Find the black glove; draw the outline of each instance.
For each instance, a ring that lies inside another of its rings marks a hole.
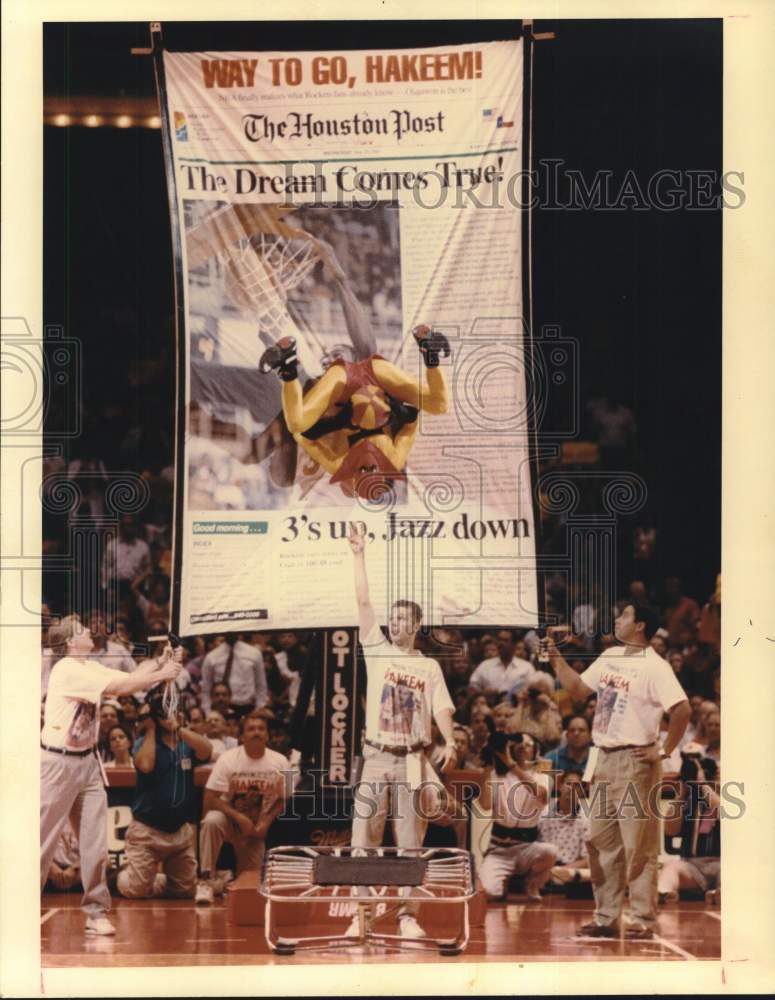
[[[298,361],[295,337],[285,337],[264,352],[259,362],[259,371],[264,375],[277,368],[280,378],[287,383],[294,380],[298,377]]]
[[[413,329],[412,333],[421,352],[426,367],[431,368],[438,367],[441,353],[445,357],[449,357],[451,350],[447,338],[441,333],[424,324]]]

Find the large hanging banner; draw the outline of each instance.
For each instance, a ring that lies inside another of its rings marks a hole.
[[[176,512],[174,625],[181,634],[283,627],[353,626],[357,621],[347,534],[352,523],[365,533],[372,598],[380,613],[398,596],[421,603],[427,623],[531,625],[537,622],[535,537],[529,463],[522,288],[523,45],[522,40],[402,51],[164,53],[160,87],[174,223],[179,226],[181,314]]]

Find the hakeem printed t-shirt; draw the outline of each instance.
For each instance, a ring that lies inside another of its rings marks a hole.
[[[286,797],[286,789],[291,787],[289,761],[281,754],[266,747],[261,758],[251,758],[241,745],[221,754],[215,764],[206,785],[207,789],[220,794],[235,809],[245,815],[255,823],[281,798]]]
[[[437,661],[416,652],[408,653],[386,640],[376,623],[371,630],[361,638],[367,673],[366,736],[370,741],[386,745],[405,746],[431,742],[431,716],[444,709],[455,710],[447,689],[441,668]]]
[[[611,647],[580,675],[583,682],[597,694],[597,703],[592,730],[594,744],[605,748],[631,744],[646,745],[656,741],[663,714],[686,697],[670,665],[649,646],[637,653],[626,655],[624,646]]]
[[[122,672],[109,669],[94,660],[83,661],[72,657],[64,657],[55,664],[50,674],[45,705],[44,727],[41,733],[41,742],[46,745],[73,751],[89,750],[98,740],[99,722],[97,707],[105,688],[114,678],[123,676]]]

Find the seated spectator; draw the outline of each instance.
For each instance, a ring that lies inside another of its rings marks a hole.
[[[455,708],[455,716],[464,709],[468,701],[469,697],[468,686],[456,687],[448,685],[448,689]]]
[[[492,719],[494,726],[495,732],[517,732],[513,725],[515,713],[514,707],[506,702],[499,702],[492,711]]]
[[[109,759],[110,753],[108,742],[108,734],[114,727],[119,725],[119,713],[120,706],[117,700],[111,698],[109,699],[103,699],[99,712],[98,751],[102,760],[105,761]]]
[[[111,728],[107,735],[107,741],[109,756],[104,762],[105,768],[134,768],[134,763],[131,752],[131,740],[126,730],[120,724]]]
[[[119,716],[120,722],[131,734],[138,719],[139,702],[133,695],[124,695],[118,697],[119,707]]]
[[[664,597],[664,624],[668,634],[668,644],[672,646],[681,646],[685,645],[695,638],[698,624],[700,619],[700,610],[696,601],[683,594],[683,586],[681,580],[677,577],[669,577],[665,582],[663,591]]]
[[[705,736],[706,740],[704,754],[705,757],[711,759],[718,765],[720,765],[720,713],[714,710],[709,712],[705,719]]]
[[[718,770],[715,760],[702,757],[703,749],[698,743],[689,743],[683,748],[679,790],[680,810],[678,825],[681,839],[680,858],[665,861],[658,874],[658,890],[660,903],[676,901],[680,889],[695,889],[713,893],[716,900],[720,889],[720,823],[719,811],[720,799],[714,784],[718,777]],[[670,826],[666,822],[666,833],[671,834]]]
[[[481,708],[489,713],[490,709],[487,698],[484,694],[477,692],[473,692],[468,695],[465,703],[455,714],[455,720],[464,725],[470,725],[471,723],[473,712]]]
[[[597,694],[592,694],[584,701],[581,713],[586,719],[591,730],[597,706]]]
[[[459,689],[467,692],[471,670],[471,664],[468,655],[461,648],[454,651],[444,659],[442,664],[449,690]]]
[[[125,864],[118,874],[117,887],[120,894],[129,898],[145,898],[158,895],[186,898],[194,896],[197,868],[194,841],[196,814],[196,799],[193,776],[194,761],[203,762],[209,760],[211,748],[208,740],[165,714],[163,703],[164,686],[158,686],[149,692],[140,715],[142,732],[134,746],[137,780],[131,820],[125,839]],[[163,878],[156,876],[160,862],[163,869]]]
[[[220,850],[224,841],[231,843],[235,850],[238,874],[246,870],[259,870],[263,859],[266,835],[274,819],[284,808],[286,795],[290,790],[292,778],[287,758],[267,747],[269,732],[266,720],[252,712],[242,720],[242,744],[222,754],[212,771],[205,789],[199,840],[201,877],[196,894],[196,903],[202,905],[210,905],[220,887],[213,879]]]
[[[713,713],[719,711],[718,705],[714,702],[710,700],[703,700],[700,705],[698,716],[698,720],[695,732],[695,737],[696,741],[705,746],[708,740],[707,725],[707,718]]]
[[[224,731],[224,741],[227,749],[237,746],[239,742],[240,728],[239,717],[233,709],[228,709],[223,713],[225,726]]]
[[[453,728],[453,736],[457,753],[457,769],[472,769],[478,766],[472,760],[471,746],[472,738],[472,732],[468,727],[456,724]]]
[[[136,665],[130,653],[123,644],[108,637],[108,631],[104,615],[97,611],[93,611],[89,618],[89,626],[94,645],[94,647],[88,658],[94,660],[111,669],[120,670],[126,673],[132,673],[135,669]]]
[[[720,652],[720,626],[721,604],[721,574],[716,577],[716,589],[702,609],[698,629],[698,639],[701,643],[706,644],[715,654]]]
[[[700,719],[700,712],[703,701],[701,695],[692,695],[689,699],[691,712],[689,722],[679,745],[682,748],[684,744],[697,740],[697,729]]]
[[[508,740],[497,732],[485,752],[487,764],[479,802],[483,810],[492,809],[493,821],[490,843],[479,871],[483,887],[490,901],[504,898],[508,878],[515,874],[524,876],[527,898],[531,901],[541,901],[540,889],[548,879],[557,857],[557,850],[553,845],[537,842],[539,817],[549,802],[549,777],[535,769],[536,744],[530,735],[524,735],[519,743]]]
[[[79,847],[77,837],[69,820],[65,824],[50,867],[45,887],[45,891],[68,891],[79,888],[81,884]]]
[[[665,630],[660,630],[653,635],[650,641],[650,645],[661,658],[666,659],[668,651],[668,643],[665,635],[659,632],[665,633]]]
[[[224,717],[219,711],[211,710],[206,714],[206,734],[212,748],[211,760],[216,761],[227,749],[232,749],[237,745],[233,738],[226,737],[226,726]]]
[[[553,747],[559,744],[562,733],[561,717],[557,706],[552,697],[554,686],[553,680],[550,675],[535,671],[530,675],[526,687],[518,694],[512,722],[513,731],[530,734],[544,746]]]
[[[188,720],[189,728],[199,735],[206,736],[206,719],[203,711],[198,705],[194,705],[189,708],[188,715]]]
[[[213,683],[210,702],[210,708],[224,715],[229,711],[233,711],[231,690],[229,684],[224,681]],[[203,702],[203,708],[207,710]]]
[[[677,647],[673,647],[668,650],[666,658],[668,662],[673,670],[676,677],[680,677],[684,662],[683,650]]]
[[[153,575],[149,572],[145,577],[132,580],[131,588],[138,609],[147,628],[153,620],[169,621],[169,579],[161,574]]]
[[[517,658],[515,654],[515,636],[511,629],[500,629],[496,636],[498,651],[497,656],[483,660],[474,670],[468,683],[472,689],[499,700],[509,699],[524,687],[528,677],[533,673],[532,664],[527,660]]]
[[[492,713],[489,709],[479,708],[472,713],[471,720],[471,732],[470,759],[473,766],[478,767],[483,766],[481,759],[481,752],[488,743],[495,729]]]
[[[286,757],[290,755],[292,749],[290,733],[288,727],[284,724],[275,720],[269,720],[269,733],[270,733],[268,745],[270,749]]]
[[[131,638],[131,629],[129,617],[117,617],[115,624],[113,633],[109,636],[110,641],[122,646],[127,653],[132,657],[134,644]]]
[[[576,771],[568,771],[559,777],[558,783],[559,793],[550,803],[547,813],[538,820],[539,842],[552,844],[557,850],[556,864],[551,871],[552,881],[558,884],[591,880],[586,846],[589,835],[589,821],[587,816],[579,810],[579,801],[585,795],[581,777]]]
[[[693,639],[684,649],[684,663],[678,680],[688,695],[698,694],[707,699],[711,699],[713,695],[713,672],[717,664],[709,650]]]
[[[566,737],[566,743],[548,753],[544,756],[551,764],[552,770],[563,773],[571,772],[582,776],[587,764],[591,742],[591,735],[588,720],[582,715],[573,715],[564,720]]]

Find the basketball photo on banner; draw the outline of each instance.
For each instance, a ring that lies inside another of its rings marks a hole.
[[[405,338],[402,324],[399,205],[381,202],[369,209],[239,205],[211,205],[188,201],[186,205],[189,276],[190,341],[192,387],[189,420],[189,503],[192,509],[259,510],[302,505],[352,503],[359,472],[375,481],[380,472],[388,484],[404,483],[404,470],[417,428],[419,385],[412,374],[400,372],[386,361],[399,355]],[[289,345],[297,360],[301,401],[282,388],[277,376]],[[359,495],[380,484],[368,480]],[[333,367],[328,388],[321,377]],[[426,406],[444,405],[437,395]],[[433,333],[419,331],[421,342]]]

